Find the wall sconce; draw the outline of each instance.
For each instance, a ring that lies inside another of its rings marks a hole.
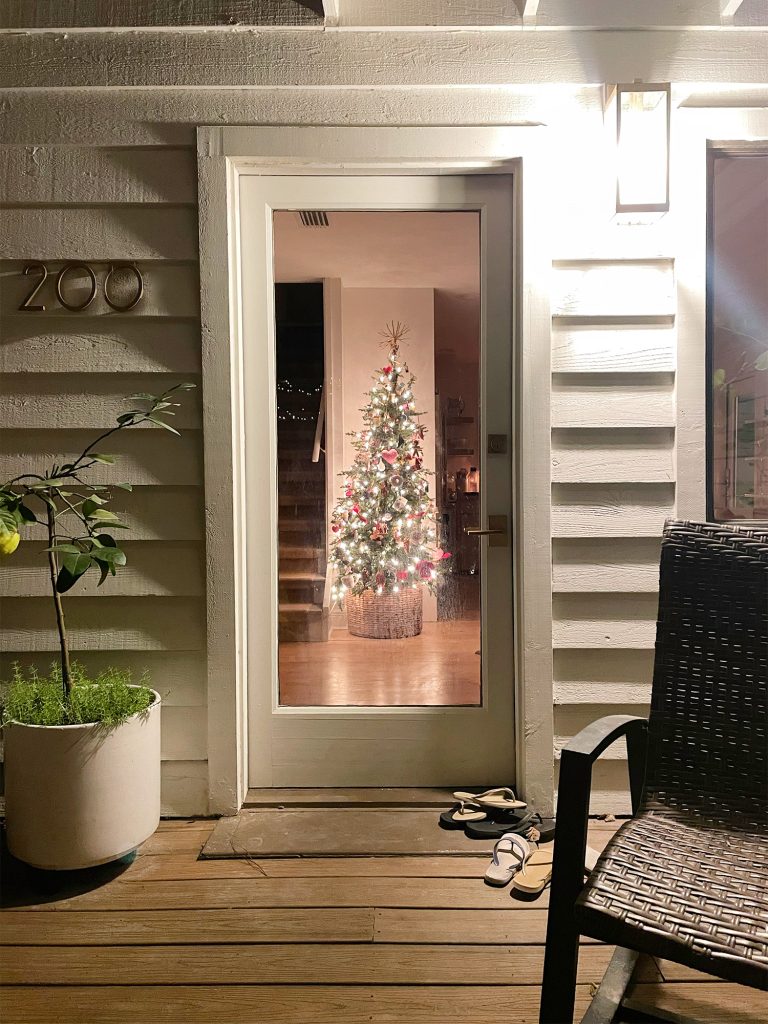
[[[616,213],[649,212],[665,212],[669,210],[669,166],[671,89],[669,84],[637,83],[616,86],[610,102],[616,105],[617,184],[616,192]]]

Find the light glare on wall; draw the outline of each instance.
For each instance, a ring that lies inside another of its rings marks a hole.
[[[634,84],[616,86],[617,162],[616,212],[662,212],[669,210],[669,158],[670,84]]]

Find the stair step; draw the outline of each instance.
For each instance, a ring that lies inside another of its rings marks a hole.
[[[325,501],[324,495],[320,493],[315,494],[298,492],[295,494],[286,494],[282,493],[279,495],[278,502],[281,507],[289,507],[294,505],[301,506],[320,506],[324,505]]]
[[[278,526],[279,532],[297,532],[302,531],[308,534],[318,534],[322,529],[322,523],[316,519],[294,518],[281,517]]]
[[[318,558],[325,550],[317,546],[307,545],[280,545],[279,553],[281,558],[291,559],[302,558]]]
[[[325,583],[325,575],[318,573],[314,573],[307,571],[280,571],[278,575],[280,582],[293,583]]]
[[[299,616],[311,618],[321,617],[323,614],[323,607],[310,603],[300,603],[279,603],[279,615],[290,618]]]

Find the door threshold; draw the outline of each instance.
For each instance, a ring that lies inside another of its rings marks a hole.
[[[272,807],[329,807],[338,806],[361,807],[439,807],[444,808],[454,802],[451,788],[352,787],[340,788],[253,788],[248,790],[243,806],[247,808]]]

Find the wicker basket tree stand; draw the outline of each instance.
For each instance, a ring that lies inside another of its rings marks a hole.
[[[406,587],[396,593],[392,592],[376,593],[370,590],[366,590],[359,594],[348,593],[344,599],[347,615],[348,630],[351,635],[377,639],[400,639],[419,635],[422,630],[422,587]]]

